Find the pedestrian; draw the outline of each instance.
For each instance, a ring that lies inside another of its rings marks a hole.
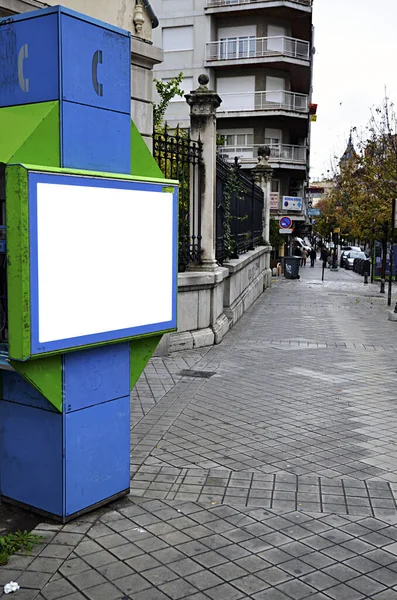
[[[322,260],[325,264],[327,262],[328,256],[328,251],[326,247],[324,246],[322,246],[321,253],[321,262]]]
[[[311,267],[314,267],[314,265],[316,258],[317,254],[313,247],[310,251],[309,255],[311,262]]]
[[[306,249],[304,249],[302,250],[301,261],[301,266],[305,267],[306,266],[307,256],[308,258],[308,253]]]

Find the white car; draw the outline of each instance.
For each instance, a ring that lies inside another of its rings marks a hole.
[[[361,248],[360,247],[348,246],[342,246],[341,249],[340,261],[340,265],[341,267],[345,266],[346,257],[349,252],[362,252]]]
[[[344,265],[346,269],[353,269],[354,263],[355,258],[367,259],[367,255],[364,252],[360,251],[350,251],[345,254],[344,259]]]

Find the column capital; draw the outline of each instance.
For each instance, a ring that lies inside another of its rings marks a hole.
[[[202,115],[205,116],[215,115],[217,109],[223,101],[217,93],[209,89],[207,85],[209,81],[207,74],[201,74],[198,79],[199,84],[200,84],[198,88],[190,93],[185,95],[186,100],[190,107],[190,114],[196,116]]]
[[[273,175],[273,169],[269,163],[268,159],[270,155],[270,148],[267,146],[260,146],[258,149],[258,162],[252,170],[252,174],[255,182],[260,184],[262,181],[267,182],[271,180]]]

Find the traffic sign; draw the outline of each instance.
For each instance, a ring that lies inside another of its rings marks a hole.
[[[293,228],[287,228],[289,229],[284,228],[280,228],[279,231],[280,234],[292,234],[294,230]]]
[[[303,202],[302,197],[288,196],[283,196],[283,209],[290,211],[296,211],[300,212],[302,210]]]
[[[289,217],[285,216],[280,219],[280,228],[285,229],[287,229],[291,228],[292,224],[292,219]]]

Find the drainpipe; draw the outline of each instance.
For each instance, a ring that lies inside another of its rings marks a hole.
[[[151,19],[152,27],[153,29],[158,27],[159,23],[158,19],[151,5],[149,0],[143,0],[143,3],[144,7],[147,11],[150,19]]]

